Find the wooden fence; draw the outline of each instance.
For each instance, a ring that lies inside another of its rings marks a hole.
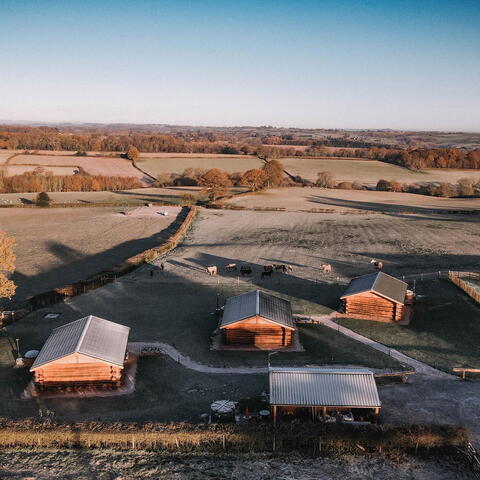
[[[184,236],[191,225],[197,213],[197,207],[183,207],[182,211],[179,215],[184,216],[177,230],[162,244],[158,246],[144,251],[136,255],[125,260],[108,271],[104,271],[84,280],[81,280],[72,284],[57,288],[51,291],[32,296],[28,300],[31,308],[36,309],[43,308],[50,305],[64,301],[66,299],[79,295],[113,282],[119,277],[129,272],[139,266],[169,252],[175,248]]]
[[[480,281],[480,274],[475,272],[449,272],[448,277],[452,283],[453,283],[457,286],[478,303],[480,303],[480,287],[478,290],[466,283],[462,278],[466,278]]]

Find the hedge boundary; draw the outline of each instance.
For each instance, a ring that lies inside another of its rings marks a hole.
[[[197,214],[197,207],[194,206],[190,207],[183,207],[177,218],[182,220],[177,229],[165,242],[158,246],[144,251],[136,255],[126,259],[109,270],[100,272],[86,279],[36,295],[29,297],[28,301],[32,310],[42,308],[57,303],[100,287],[115,281],[118,277],[130,272],[134,269],[167,253],[176,248],[188,230]]]

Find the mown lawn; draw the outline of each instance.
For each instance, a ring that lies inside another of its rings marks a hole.
[[[418,298],[415,307],[415,314],[413,322],[407,326],[381,324],[381,323],[350,319],[340,319],[339,323],[363,335],[396,349],[410,356],[442,370],[449,372],[455,367],[464,367],[480,368],[480,307],[456,286],[447,281],[432,281],[417,284],[417,292]]]

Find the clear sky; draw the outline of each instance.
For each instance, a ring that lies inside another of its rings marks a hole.
[[[0,0],[0,120],[12,120],[153,123],[200,125],[267,125],[328,128],[384,128],[480,131],[480,0],[321,0],[193,1],[129,0]]]

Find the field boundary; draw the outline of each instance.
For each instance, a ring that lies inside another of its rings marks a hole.
[[[464,281],[463,281],[461,277],[466,278],[470,278],[480,280],[480,274],[476,272],[448,272],[448,277],[450,281],[462,290],[470,297],[478,303],[480,304],[480,292],[475,290],[474,288],[470,286]]]
[[[180,224],[177,229],[165,242],[158,246],[144,251],[134,256],[130,257],[106,271],[100,272],[86,279],[78,281],[72,284],[56,288],[50,291],[35,295],[28,298],[30,308],[34,310],[54,304],[103,286],[109,283],[115,282],[117,278],[129,272],[143,264],[152,261],[176,248],[190,227],[197,213],[197,207],[183,207],[177,218],[177,223],[180,219]]]
[[[247,425],[221,424],[204,425],[151,423],[143,425],[118,423],[114,424],[100,423],[63,424],[7,421],[0,429],[0,448],[24,447],[35,448],[70,448],[74,447],[91,448],[113,448],[126,450],[145,449],[160,451],[189,453],[296,452],[316,456],[342,453],[365,454],[363,452],[381,455],[389,451],[416,454],[441,454],[458,452],[468,444],[468,435],[464,427],[444,425],[416,425],[397,427],[390,425],[326,425],[319,422],[306,422],[299,424],[259,425],[251,423]]]

